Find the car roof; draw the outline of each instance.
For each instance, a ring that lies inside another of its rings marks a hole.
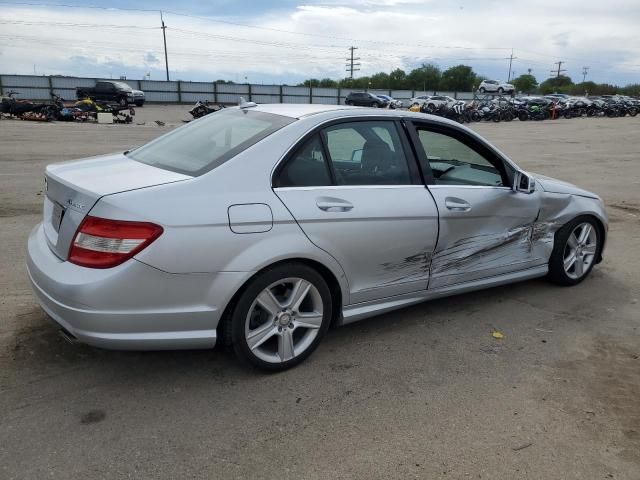
[[[341,105],[311,104],[260,104],[255,107],[250,107],[248,108],[268,113],[296,118],[300,118],[312,115],[339,110],[359,110],[363,107],[356,107]]]
[[[274,114],[287,116],[298,119],[313,116],[322,116],[321,121],[334,118],[356,117],[363,118],[369,116],[387,116],[396,118],[403,117],[409,117],[421,119],[428,119],[434,122],[459,126],[459,123],[437,116],[403,110],[379,108],[348,106],[316,104],[260,104],[255,107],[249,107],[250,109]]]

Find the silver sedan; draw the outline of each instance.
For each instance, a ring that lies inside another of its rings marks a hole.
[[[444,119],[407,112],[320,105],[243,105],[213,113],[131,151],[47,166],[43,221],[33,229],[28,241],[28,274],[39,303],[69,338],[95,346],[122,349],[211,348],[220,340],[251,365],[267,369],[284,369],[303,361],[317,347],[330,325],[344,324],[430,299],[543,276],[560,285],[577,285],[601,259],[607,231],[607,216],[599,196],[567,183],[522,171],[515,163],[472,131]]]

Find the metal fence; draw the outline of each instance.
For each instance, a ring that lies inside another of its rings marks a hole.
[[[248,84],[233,84],[208,82],[139,80],[116,80],[126,83],[135,89],[144,91],[147,103],[194,103],[199,100],[217,103],[236,104],[240,96],[250,101],[261,103],[344,104],[346,96],[353,91],[362,91],[357,89],[335,88],[314,88],[299,86]],[[97,81],[103,79],[59,76],[0,75],[0,94],[7,95],[11,90],[19,92],[15,98],[35,100],[51,100],[54,93],[68,101],[76,98],[76,87],[93,87]],[[399,100],[407,100],[416,96],[429,94],[446,95],[461,99],[473,99],[473,92],[425,92],[414,90],[388,90],[370,89],[371,93],[388,95]]]

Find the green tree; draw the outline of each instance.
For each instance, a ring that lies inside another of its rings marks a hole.
[[[536,79],[533,75],[529,74],[523,74],[513,80],[512,82],[518,92],[524,92],[528,94],[535,91],[538,87],[538,83]]]
[[[407,73],[403,70],[398,68],[389,73],[389,83],[390,81],[389,89],[403,89],[406,87],[407,79]]]
[[[298,84],[297,86],[314,87],[318,87],[320,82],[318,79],[312,78],[310,79],[308,79],[303,82]]]
[[[384,72],[380,72],[375,74],[370,77],[371,88],[378,89],[389,89],[391,84],[390,82],[390,78],[388,74]]]
[[[422,64],[421,66],[413,70],[407,75],[406,88],[419,91],[434,91],[438,89],[442,78],[442,72],[438,67],[432,64]]]
[[[570,77],[563,75],[558,76],[550,78],[544,81],[540,84],[539,89],[542,94],[559,93],[569,93],[574,84],[573,83]]]
[[[319,81],[319,82],[318,86],[324,88],[335,88],[338,86],[338,82],[332,79],[328,78],[324,78]]]
[[[443,72],[440,88],[446,90],[457,92],[464,91],[471,91],[476,82],[476,75],[473,71],[472,67],[464,65],[458,65],[448,69]]]
[[[629,84],[622,88],[621,91],[623,94],[631,96],[640,96],[640,84]]]

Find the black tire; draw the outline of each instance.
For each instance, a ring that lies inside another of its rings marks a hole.
[[[482,87],[477,90],[481,93],[485,93],[485,89],[486,88]]]
[[[529,119],[529,115],[525,112],[520,112],[518,115],[519,120],[522,121],[526,121]]]
[[[249,281],[236,301],[231,314],[227,319],[223,328],[226,344],[231,346],[240,360],[252,367],[272,371],[281,371],[292,367],[304,361],[318,346],[330,326],[332,313],[332,298],[329,287],[323,277],[316,270],[302,263],[294,262],[277,265],[260,272]],[[301,278],[311,283],[318,291],[322,300],[323,310],[322,322],[317,335],[311,344],[300,354],[285,362],[274,363],[263,360],[254,354],[248,346],[245,334],[245,324],[249,310],[257,296],[266,288],[277,281],[293,277]]]
[[[599,261],[602,249],[603,239],[597,220],[587,214],[576,218],[566,224],[555,233],[553,250],[549,260],[549,271],[547,275],[547,279],[554,283],[564,286],[570,286],[575,285],[583,281],[590,273],[594,265]],[[593,260],[586,271],[578,279],[568,276],[564,268],[564,255],[568,240],[574,229],[581,223],[589,223],[595,231],[597,240],[595,255]]]
[[[127,107],[128,105],[128,101],[126,97],[120,97],[119,101],[118,99],[118,104],[122,107]]]
[[[504,93],[504,89],[501,87],[499,87],[497,91],[499,93],[497,94],[502,94]]]
[[[353,106],[353,102],[348,100],[344,103],[348,106]]]
[[[142,107],[144,105],[144,101],[140,102],[135,102],[135,105],[138,107]]]

